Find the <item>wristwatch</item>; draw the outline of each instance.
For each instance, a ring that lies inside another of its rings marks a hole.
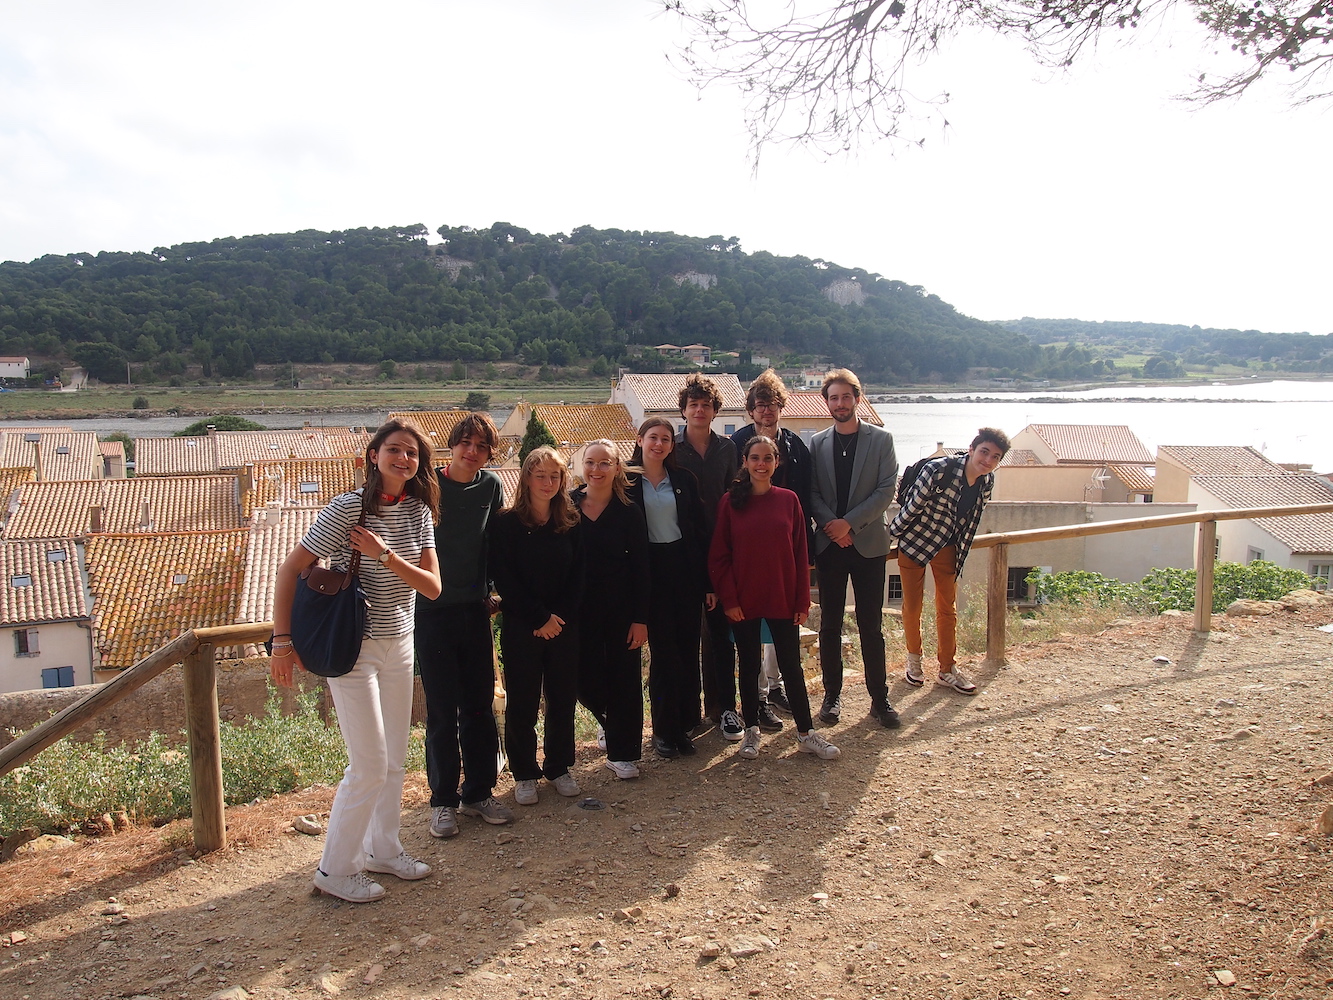
[[[378,561],[387,566],[393,554],[391,548],[385,547],[381,553],[376,557]]]

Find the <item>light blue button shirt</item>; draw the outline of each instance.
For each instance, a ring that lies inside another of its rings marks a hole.
[[[683,537],[678,522],[675,493],[669,473],[658,485],[654,485],[646,476],[642,476],[642,482],[645,513],[650,543],[668,543],[678,541]]]

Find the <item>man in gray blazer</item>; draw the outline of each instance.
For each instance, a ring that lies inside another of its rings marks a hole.
[[[860,420],[856,411],[863,390],[855,374],[844,368],[826,373],[821,391],[835,424],[813,436],[810,449],[813,461],[812,514],[816,523],[815,560],[818,571],[821,615],[820,658],[825,694],[819,717],[828,724],[840,719],[842,682],[841,630],[847,584],[851,580],[867,690],[871,699],[871,713],[885,728],[899,728],[900,718],[888,701],[885,644],[881,627],[887,556],[890,549],[886,512],[895,495],[898,468],[891,433]]]

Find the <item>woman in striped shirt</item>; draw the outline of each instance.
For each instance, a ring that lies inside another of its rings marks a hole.
[[[355,667],[345,675],[327,678],[350,760],[333,802],[323,854],[314,881],[317,889],[354,903],[380,899],[385,890],[365,872],[389,873],[403,879],[423,879],[432,869],[405,852],[399,838],[402,788],[411,717],[414,605],[417,591],[434,599],[442,590],[432,522],[438,517],[439,485],[428,460],[432,447],[417,428],[395,420],[380,427],[367,448],[365,489],[333,498],[277,572],[274,600],[274,637],[271,672],[277,685],[291,686],[293,666],[301,664],[289,637],[292,602],[300,574],[322,557],[335,567],[347,567],[354,551],[362,554],[359,576],[369,602],[366,631]]]

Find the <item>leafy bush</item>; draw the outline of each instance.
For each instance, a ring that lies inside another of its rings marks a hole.
[[[62,739],[25,765],[0,778],[0,835],[32,826],[45,830],[69,830],[87,819],[122,810],[145,821],[162,822],[190,815],[190,782],[188,749],[169,745],[163,734],[153,733],[133,744],[110,746],[100,732],[90,745]],[[301,694],[295,714],[285,717],[272,690],[263,716],[240,724],[224,723],[220,726],[225,802],[231,806],[320,783],[337,783],[347,763],[346,750],[337,727],[326,725],[317,711],[318,691]],[[424,770],[424,743],[419,733],[409,741],[408,769]]]
[[[234,431],[267,430],[265,426],[249,419],[233,415],[224,414],[196,421],[180,431],[175,432],[174,436],[200,436],[208,434],[208,425],[213,425],[218,431]]]
[[[1194,569],[1154,568],[1141,581],[1128,583],[1086,571],[1046,574],[1033,570],[1026,579],[1039,601],[1097,606],[1120,602],[1139,613],[1157,614],[1168,609],[1193,610],[1196,573]],[[1214,569],[1213,612],[1221,612],[1236,599],[1274,600],[1293,590],[1311,586],[1312,581],[1306,574],[1265,561],[1247,563],[1217,562]]]
[[[140,395],[136,395],[132,402],[132,409],[149,409],[149,400],[144,396]]]

